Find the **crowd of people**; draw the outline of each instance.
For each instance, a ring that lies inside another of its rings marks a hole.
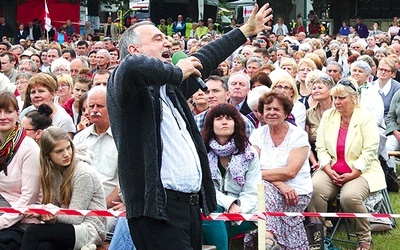
[[[69,21],[54,34],[54,41],[41,40],[36,21],[29,24],[27,30],[21,24],[13,46],[5,38],[0,43],[1,72],[0,77],[0,207],[28,207],[38,203],[47,208],[94,209],[126,210],[128,219],[106,219],[102,217],[75,217],[33,214],[29,212],[20,215],[2,214],[0,218],[0,238],[10,238],[8,242],[0,241],[0,245],[19,246],[23,249],[79,249],[99,244],[112,235],[110,249],[159,248],[169,242],[171,249],[199,248],[203,244],[215,245],[219,249],[228,249],[229,238],[257,229],[253,222],[201,221],[200,210],[206,215],[212,212],[253,213],[257,211],[257,184],[265,184],[266,211],[304,212],[326,212],[330,201],[338,199],[344,212],[366,213],[364,201],[387,186],[378,156],[395,170],[395,162],[387,152],[400,149],[399,105],[400,91],[400,41],[397,17],[388,32],[379,32],[376,25],[369,30],[359,17],[353,31],[345,22],[335,37],[325,34],[307,34],[300,20],[290,34],[280,16],[274,26],[270,9],[267,4],[261,8],[255,8],[248,22],[238,26],[234,19],[229,27],[224,29],[210,18],[194,22],[179,15],[176,21],[172,19],[162,20],[156,25],[148,21],[135,22],[119,37],[110,16],[107,20],[102,41],[92,41],[90,23],[86,24],[84,35],[78,35]],[[302,217],[267,217],[266,249],[309,249]],[[368,219],[359,217],[355,223],[359,250],[371,249],[372,236]],[[191,75],[201,76],[208,90],[201,91]],[[189,55],[172,65],[171,60],[178,51]],[[254,246],[250,236],[244,238],[248,248]]]

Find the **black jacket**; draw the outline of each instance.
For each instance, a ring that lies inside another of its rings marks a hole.
[[[205,215],[216,209],[216,200],[214,187],[211,177],[206,150],[203,141],[195,123],[192,115],[180,88],[184,89],[187,96],[193,94],[199,87],[190,79],[182,82],[182,72],[180,68],[168,63],[164,63],[158,59],[136,54],[126,57],[110,77],[107,86],[107,104],[112,131],[118,151],[118,166],[120,186],[126,204],[127,218],[145,216],[158,219],[169,220],[165,210],[166,202],[165,191],[161,182],[160,173],[162,147],[168,145],[162,145],[160,127],[161,123],[162,109],[159,90],[161,85],[167,84],[167,94],[187,123],[187,127],[194,141],[200,160],[202,171],[202,186],[200,192],[200,204]],[[239,29],[225,35],[221,38],[205,46],[194,55],[199,58],[203,65],[202,76],[207,77],[210,73],[214,69],[238,47],[246,41],[245,37]]]

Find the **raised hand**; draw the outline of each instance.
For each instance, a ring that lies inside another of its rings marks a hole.
[[[269,30],[272,28],[268,26],[265,24],[273,18],[271,7],[270,9],[269,7],[269,3],[267,3],[259,9],[258,5],[256,3],[250,17],[246,23],[242,26],[241,25],[240,29],[246,37],[257,34],[259,32],[265,30]]]

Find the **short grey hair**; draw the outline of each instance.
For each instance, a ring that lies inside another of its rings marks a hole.
[[[26,50],[23,48],[24,47],[18,44],[17,45],[13,45],[12,47],[12,51],[16,50],[17,49],[21,49],[22,53],[23,52]]]
[[[97,51],[96,56],[98,54],[102,54],[106,56],[107,59],[111,59],[109,58],[111,57],[109,52],[107,52],[109,51],[105,49],[101,49]]]
[[[247,60],[246,64],[246,68],[248,64],[251,63],[255,62],[259,64],[260,66],[261,67],[262,67],[264,63],[263,60],[257,57],[251,57]]]
[[[370,75],[371,71],[371,68],[367,62],[360,60],[359,62],[358,60],[354,62],[351,65],[351,69],[355,68],[355,67],[359,68],[363,70],[368,74],[366,75]]]
[[[327,67],[325,68],[327,68],[332,65],[335,66],[337,66],[338,67],[340,72],[343,73],[343,69],[342,65],[335,61],[330,61],[332,62],[328,63]]]
[[[51,65],[51,72],[55,72],[55,70],[56,70],[62,66],[65,66],[68,71],[70,71],[70,62],[64,58],[62,57],[55,59]]]
[[[374,55],[375,57],[377,53],[381,53],[385,54],[386,57],[388,54],[387,50],[384,48],[381,47],[375,51]]]
[[[33,61],[29,59],[24,59],[20,61],[18,65],[26,64],[30,64],[29,65],[31,68],[31,72],[37,72],[38,70],[37,64]]]
[[[244,76],[248,85],[248,88],[250,88],[250,77],[246,74],[242,72],[237,72],[231,75],[230,76],[228,80],[228,87],[232,82],[233,81],[232,78],[237,75],[241,75]]]
[[[83,56],[79,56],[74,59],[73,60],[77,59],[81,61],[82,63],[83,68],[89,68],[88,58]]]
[[[271,91],[271,89],[266,86],[262,85],[264,86],[259,86],[252,89],[248,94],[247,99],[247,103],[250,108],[251,108],[255,105],[258,105],[260,97],[261,97],[265,94]]]
[[[147,21],[142,21],[130,27],[123,33],[119,42],[120,54],[120,60],[124,59],[126,56],[130,54],[128,51],[128,47],[133,44],[140,45],[142,44],[140,33],[135,30],[137,27],[145,25],[150,25],[155,26],[153,22]]]
[[[99,85],[92,87],[88,92],[87,97],[88,103],[90,98],[91,97],[96,94],[104,93],[105,96],[106,94],[106,90],[108,89],[104,86],[103,85]]]

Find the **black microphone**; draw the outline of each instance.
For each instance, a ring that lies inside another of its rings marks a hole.
[[[179,51],[174,53],[171,59],[173,64],[175,65],[177,64],[179,60],[184,59],[189,57],[182,51]],[[208,89],[206,85],[202,79],[199,76],[195,75],[191,75],[190,78],[196,81],[196,82],[200,89],[204,92]]]

